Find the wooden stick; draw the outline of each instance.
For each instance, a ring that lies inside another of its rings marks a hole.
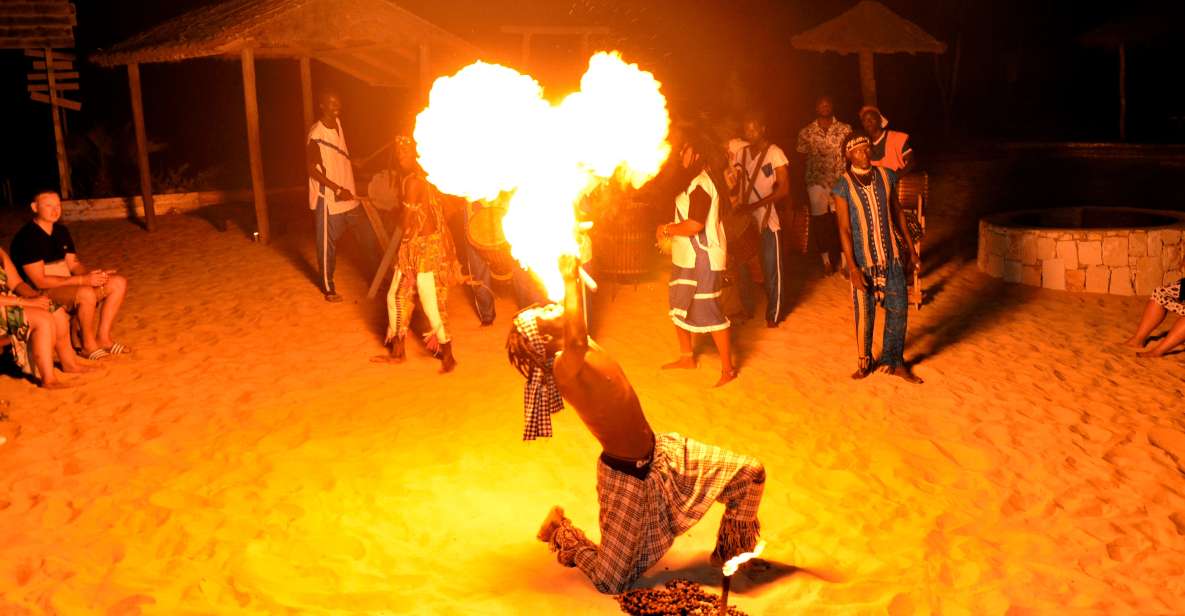
[[[386,274],[390,269],[394,260],[398,253],[399,243],[391,241],[388,245],[370,286],[367,295],[368,299],[374,299],[378,289]]]
[[[726,616],[728,609],[728,599],[730,588],[731,576],[725,575],[724,574],[722,582],[722,593],[718,609],[718,616]]]

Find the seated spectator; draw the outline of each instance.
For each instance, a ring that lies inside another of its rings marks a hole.
[[[1147,304],[1136,333],[1125,344],[1133,348],[1142,350],[1136,355],[1147,358],[1162,357],[1185,341],[1185,289],[1185,278],[1172,284],[1158,288],[1154,291]],[[1163,321],[1170,310],[1180,316],[1157,345],[1147,351],[1143,351],[1150,335]]]
[[[58,379],[54,371],[54,351],[59,356],[63,372],[72,373],[90,372],[92,368],[79,361],[69,341],[69,318],[61,307],[53,305],[49,297],[41,296],[32,298],[19,296],[16,291],[22,286],[21,294],[29,295],[34,293],[20,278],[16,268],[8,254],[0,249],[0,336],[6,336],[15,362],[24,373],[35,377],[42,388],[53,389],[65,388],[71,385]]]
[[[62,212],[59,195],[50,189],[36,193],[31,206],[35,218],[19,230],[11,243],[11,256],[25,282],[74,315],[80,334],[83,355],[92,360],[132,352],[130,347],[112,340],[111,330],[126,294],[127,280],[113,270],[89,269],[80,261],[72,238],[66,227],[58,222]]]

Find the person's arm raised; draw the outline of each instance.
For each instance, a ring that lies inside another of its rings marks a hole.
[[[586,328],[581,285],[579,258],[569,255],[562,255],[559,262],[565,285],[564,306],[564,335],[563,358],[570,369],[583,363],[584,357],[588,349],[588,337]]]

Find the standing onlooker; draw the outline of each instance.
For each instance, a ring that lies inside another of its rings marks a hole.
[[[687,139],[682,145],[679,162],[685,174],[686,187],[675,199],[674,221],[659,226],[655,232],[660,241],[665,238],[671,241],[672,271],[669,286],[669,314],[674,324],[681,355],[676,361],[666,364],[663,368],[692,368],[696,366],[692,341],[692,333],[710,333],[721,358],[721,375],[715,386],[729,382],[737,376],[731,360],[729,322],[720,306],[721,285],[725,268],[727,242],[721,217],[720,204],[727,190],[723,176],[725,159],[712,139],[702,138],[694,143]]]
[[[761,235],[760,256],[767,302],[766,311],[766,327],[775,328],[784,316],[783,263],[780,220],[777,213],[776,204],[789,195],[788,159],[782,149],[768,140],[764,118],[759,114],[750,112],[742,125],[743,136],[748,145],[739,152],[742,188],[741,208],[751,211]],[[753,313],[752,281],[746,267],[742,266],[740,270],[741,299],[747,312]]]
[[[816,119],[801,130],[798,135],[796,151],[805,157],[805,182],[810,208],[810,233],[828,276],[840,268],[840,251],[834,207],[831,197],[831,189],[845,171],[845,159],[841,149],[843,141],[852,131],[851,126],[835,119],[833,109],[833,102],[829,96],[821,96],[815,104]]]
[[[343,299],[336,293],[334,281],[337,241],[348,228],[374,263],[378,263],[381,256],[374,230],[355,196],[355,183],[353,166],[340,121],[341,99],[333,92],[323,92],[319,98],[320,119],[309,129],[306,146],[306,159],[309,178],[309,207],[316,212],[317,258],[321,288],[327,301],[339,303]]]
[[[869,375],[875,366],[872,355],[876,305],[883,304],[886,313],[883,333],[882,354],[878,363],[886,372],[912,383],[922,383],[906,365],[903,358],[908,312],[905,276],[919,262],[910,242],[901,241],[908,237],[905,217],[896,195],[897,175],[890,170],[872,166],[869,157],[869,139],[862,135],[852,135],[844,142],[844,150],[851,167],[835,184],[833,191],[841,244],[847,261],[852,290],[859,355],[858,368],[851,378],[860,379]]]
[[[903,132],[888,129],[889,121],[881,113],[879,109],[873,106],[865,106],[860,111],[860,118],[864,129],[870,141],[870,160],[872,165],[888,169],[899,175],[907,174],[914,166],[913,152],[909,140],[909,135]]]

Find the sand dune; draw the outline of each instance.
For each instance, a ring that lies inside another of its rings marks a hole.
[[[501,297],[496,327],[481,329],[460,288],[450,296],[459,368],[448,376],[415,344],[403,366],[371,365],[384,327],[383,304],[363,299],[369,276],[347,259],[339,265],[339,287],[348,302],[328,305],[308,279],[313,254],[295,234],[271,247],[248,242],[239,228],[221,234],[200,218],[169,216],[152,235],[124,222],[77,223],[71,228],[88,261],[127,273],[133,286],[116,336],[137,352],[105,363],[106,373],[69,379],[79,387],[49,393],[12,378],[0,378],[0,399],[10,400],[0,455],[0,614],[613,614],[618,607],[532,538],[549,507],[558,503],[595,537],[594,442],[570,411],[556,416],[556,439],[521,443],[521,380],[506,362],[503,345],[512,303]],[[761,514],[773,572],[734,585],[734,603],[752,614],[912,614],[1185,613],[1185,418],[1185,354],[1146,362],[1113,344],[1126,338],[1143,300],[1052,292],[999,283],[956,258],[926,276],[934,301],[911,316],[907,357],[919,357],[924,386],[910,386],[880,374],[853,384],[854,348],[847,284],[836,278],[802,282],[789,320],[777,331],[752,322],[736,329],[742,376],[724,389],[708,390],[719,366],[709,344],[696,371],[661,372],[675,347],[665,313],[665,282],[656,279],[597,297],[595,337],[624,365],[654,425],[760,457],[770,474]],[[718,573],[706,566],[720,512],[718,507],[641,580],[645,586],[680,576],[718,587]]]

